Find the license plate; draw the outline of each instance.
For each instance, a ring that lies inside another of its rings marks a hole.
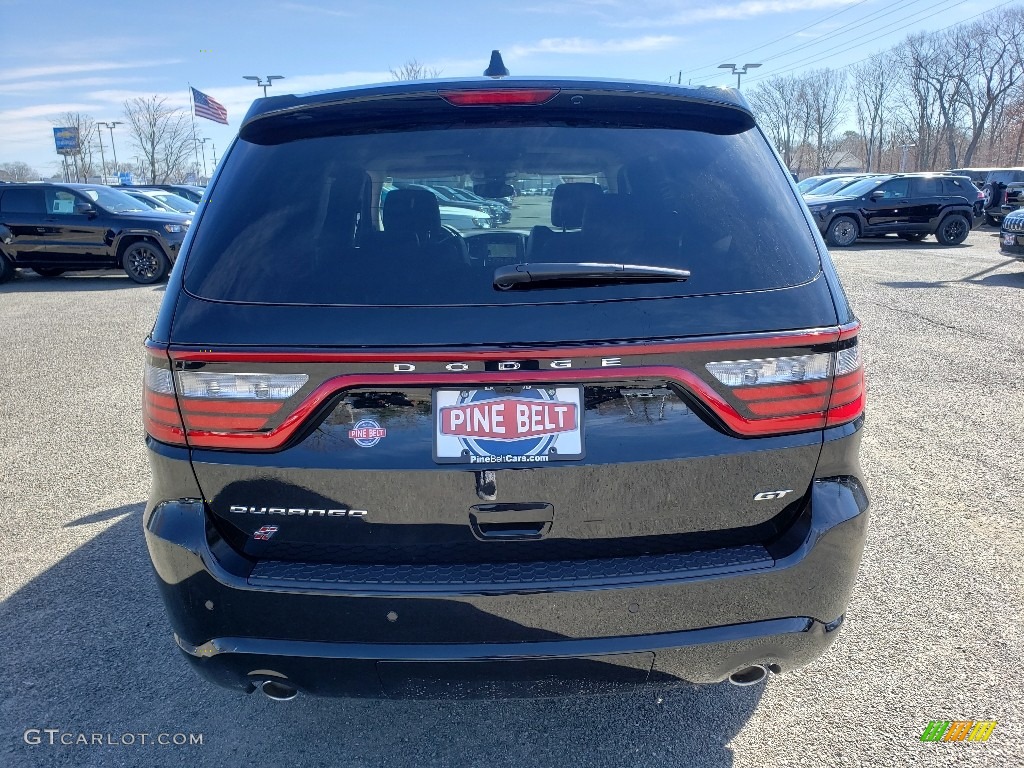
[[[1003,244],[1009,246],[1014,246],[1016,243],[1016,235],[1012,234],[1004,234],[1002,238]]]
[[[582,424],[583,410],[582,386],[502,386],[476,389],[436,389],[433,394],[434,430],[434,460],[439,463],[457,463],[487,468],[496,465],[514,465],[521,466],[582,459],[584,455]]]

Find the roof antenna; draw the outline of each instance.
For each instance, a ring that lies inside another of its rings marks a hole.
[[[496,79],[509,76],[510,74],[503,61],[499,50],[492,50],[490,62],[483,74],[486,77],[490,77]]]

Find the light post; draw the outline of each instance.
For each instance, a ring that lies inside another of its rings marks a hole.
[[[116,147],[114,141],[113,131],[116,126],[123,124],[121,121],[113,121],[111,122],[100,122],[96,125],[107,127],[110,133],[110,137],[114,162],[114,173],[118,174],[118,162],[116,154]]]
[[[263,88],[263,94],[266,99],[267,95],[267,88],[272,85],[272,80],[284,79],[284,76],[266,76],[266,83],[258,76],[243,76],[243,79],[252,80],[256,81],[257,86]]]
[[[909,151],[910,148],[916,147],[916,144],[912,143],[901,144],[901,148],[900,173],[905,172]]]
[[[203,167],[203,174],[204,178],[208,178],[207,168],[205,154],[205,143],[211,140],[207,137],[198,140],[202,155]]]
[[[102,140],[102,130],[97,129],[97,134],[99,141],[99,145],[101,157],[101,166],[100,183],[105,185],[106,181],[105,159]]]
[[[749,69],[759,68],[763,65],[760,63],[747,63],[740,67],[733,63],[725,63],[727,64],[722,64],[717,68],[724,68],[731,69],[733,74],[737,75],[737,90],[740,90],[741,76],[747,73]]]

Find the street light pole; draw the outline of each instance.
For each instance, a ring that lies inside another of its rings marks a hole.
[[[110,135],[111,142],[114,161],[114,173],[117,174],[118,172],[117,168],[118,164],[114,139],[113,131],[116,126],[123,124],[121,121],[114,121],[110,122],[101,122],[96,124],[108,128]]]
[[[718,68],[731,69],[733,74],[737,75],[737,90],[740,90],[741,76],[748,73],[748,70],[761,67],[762,63],[747,63],[740,67],[733,63],[729,63],[725,64],[721,64]]]
[[[203,167],[203,176],[208,179],[208,174],[207,169],[205,153],[205,143],[211,140],[207,137],[203,137],[205,138],[199,139],[199,143],[202,155]]]
[[[267,88],[272,85],[273,80],[285,79],[284,76],[266,76],[266,83],[258,76],[243,76],[243,79],[252,80],[256,81],[257,86],[263,88],[263,95],[265,99],[267,96]]]
[[[97,129],[97,134],[99,139],[99,143],[101,158],[101,175],[100,183],[105,185],[106,181],[105,159],[102,140],[102,130]]]

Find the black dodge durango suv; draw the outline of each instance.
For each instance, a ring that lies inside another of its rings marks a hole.
[[[255,101],[217,172],[146,343],[144,414],[153,480],[142,526],[177,646],[199,673],[216,684],[286,700],[300,693],[376,697],[541,696],[678,682],[749,684],[815,661],[838,635],[857,574],[868,518],[868,499],[858,460],[865,395],[859,327],[816,229],[792,181],[736,91],[598,80],[471,79],[395,83]],[[527,174],[557,183],[553,196],[524,197],[506,229],[463,231],[441,223],[436,195],[412,186],[380,193],[393,180],[471,185],[484,198],[508,197],[510,182]],[[716,216],[721,209],[743,208],[744,217]]]

